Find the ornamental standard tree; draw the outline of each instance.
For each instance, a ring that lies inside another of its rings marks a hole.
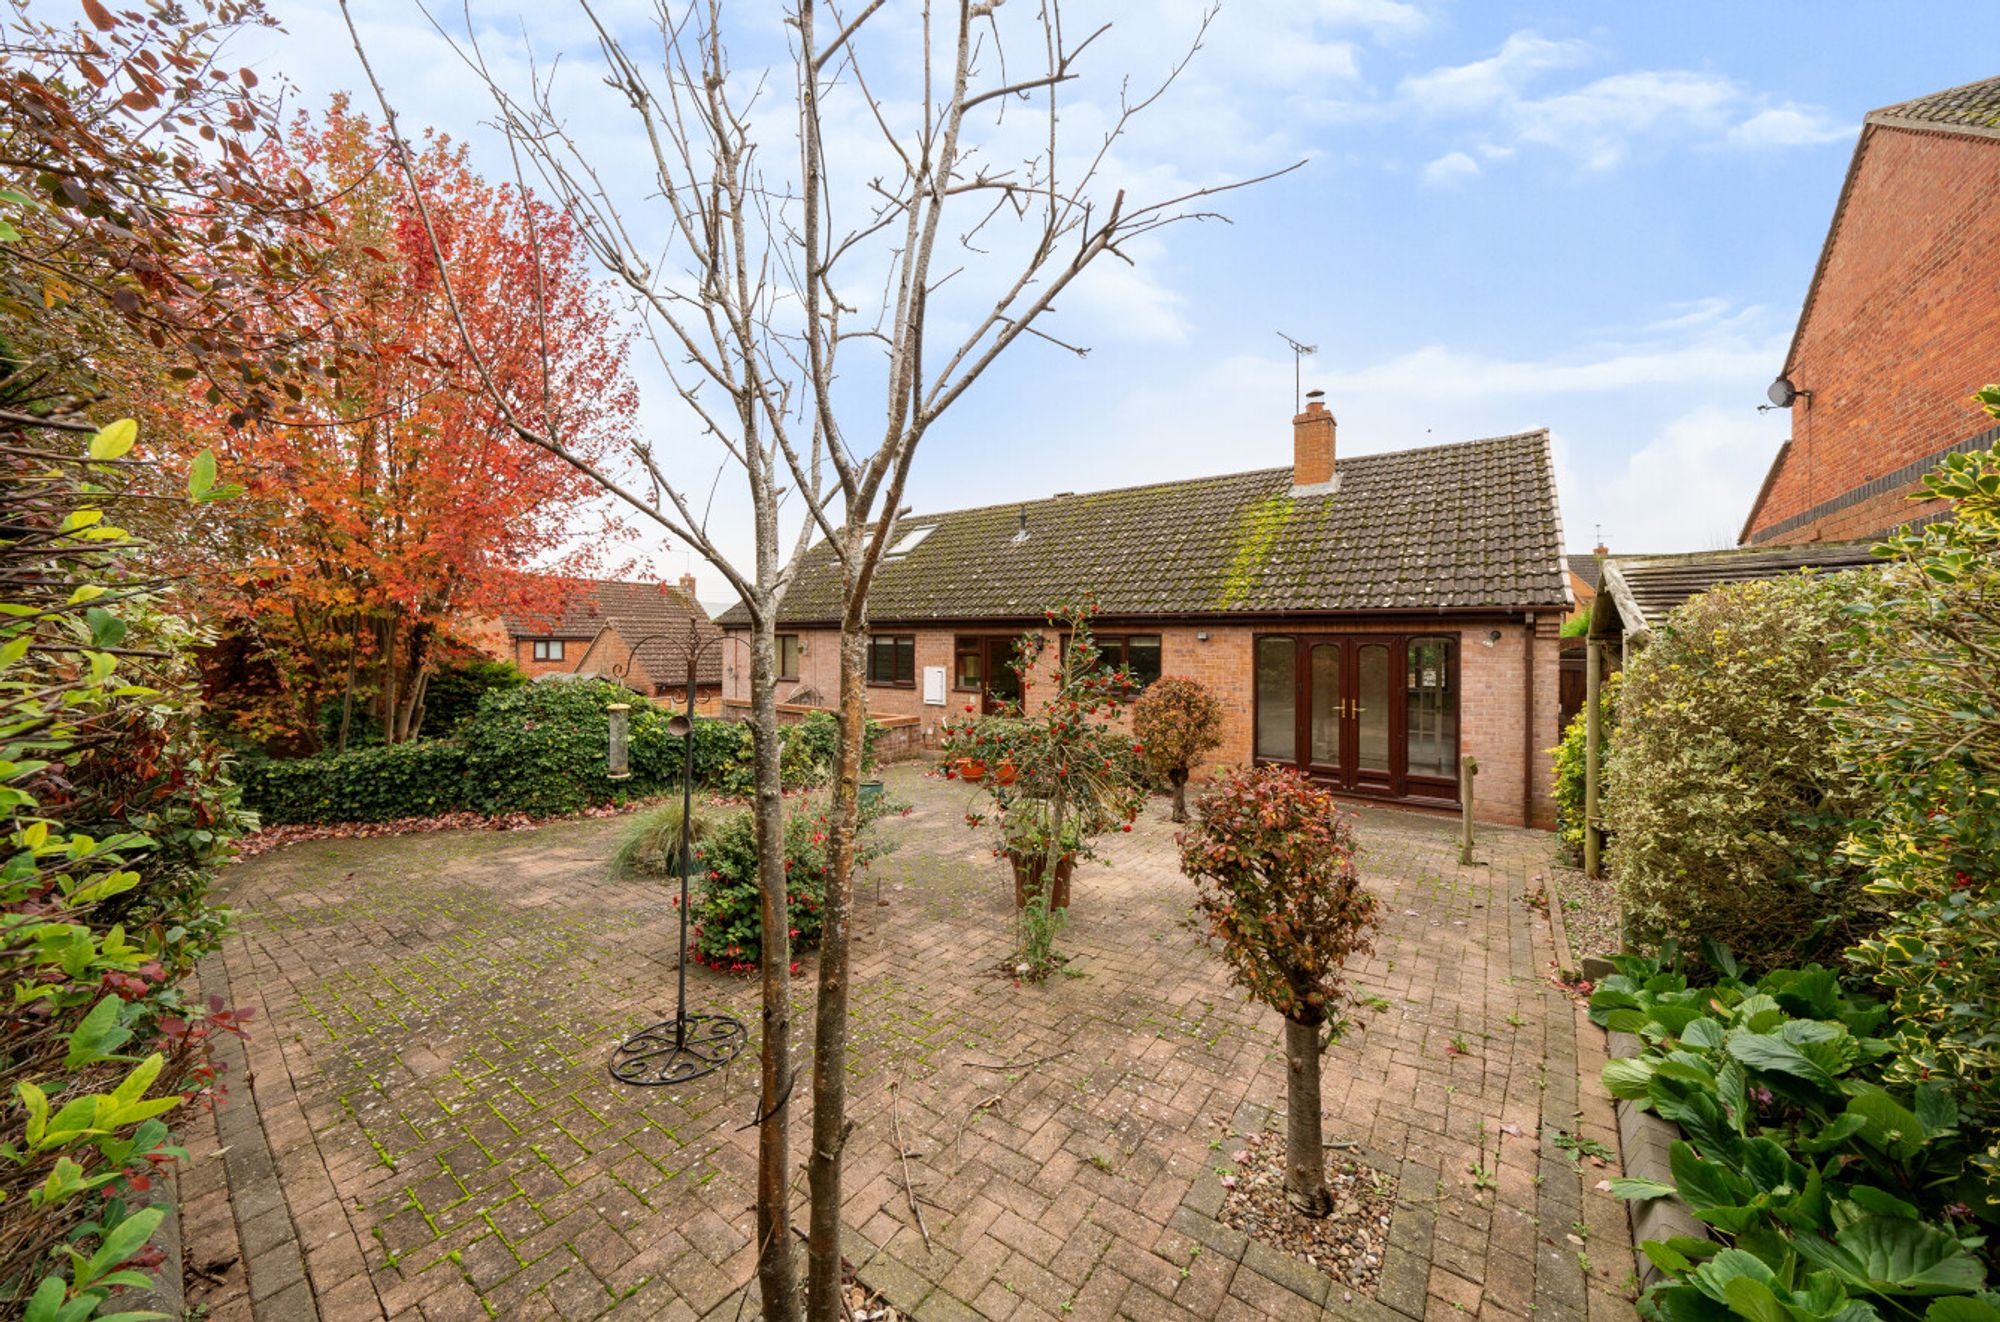
[[[1197,885],[1194,925],[1230,967],[1232,980],[1284,1017],[1288,1076],[1287,1195],[1294,1208],[1319,1217],[1330,1211],[1321,1123],[1321,1056],[1334,1035],[1321,1036],[1346,998],[1345,963],[1372,949],[1371,932],[1379,922],[1377,898],[1361,886],[1353,861],[1355,846],[1350,819],[1341,816],[1333,796],[1287,767],[1263,766],[1229,771],[1197,802],[1197,826],[1181,835],[1182,869]]]
[[[1149,686],[1133,707],[1133,732],[1147,766],[1169,781],[1173,792],[1172,821],[1188,822],[1184,790],[1192,768],[1221,744],[1221,704],[1213,692],[1194,679],[1167,675]]]

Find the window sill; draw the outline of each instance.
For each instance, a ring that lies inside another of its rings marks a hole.
[[[903,690],[913,690],[917,687],[914,681],[907,682],[877,681],[869,680],[866,687],[875,688],[887,688]]]

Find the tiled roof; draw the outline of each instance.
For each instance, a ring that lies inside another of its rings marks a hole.
[[[2000,130],[2000,76],[1919,97],[1872,112],[1867,118],[1872,122],[1904,123],[1979,130]]]
[[[1568,571],[1594,591],[1598,588],[1603,557],[1592,554],[1572,554],[1565,557]]]
[[[694,620],[697,636],[704,644],[720,633],[699,604],[673,586],[651,582],[597,581],[580,584],[549,611],[507,615],[506,622],[510,636],[592,639],[608,627],[629,645],[637,644],[636,659],[656,684],[685,684],[689,620]],[[695,674],[698,684],[720,684],[722,673],[721,646],[709,646],[699,657]]]
[[[924,527],[933,529],[905,554],[885,562],[870,593],[870,618],[878,624],[965,619],[1034,619],[1050,607],[1089,592],[1105,616],[1213,615],[1483,608],[1562,608],[1568,605],[1554,477],[1546,430],[1339,460],[1335,489],[1294,496],[1290,467],[902,518],[897,525],[899,543]],[[786,598],[781,618],[789,624],[837,620],[841,584],[829,547],[819,544]],[[740,606],[722,615],[725,626],[746,622]]]
[[[1603,563],[1599,602],[1610,601],[1628,639],[1644,641],[1667,614],[1696,594],[1727,583],[1775,578],[1804,569],[1843,570],[1882,563],[1872,552],[1872,542],[1863,541],[1733,549],[1672,555],[1610,558]],[[1592,623],[1601,636],[1607,617],[1599,613]]]

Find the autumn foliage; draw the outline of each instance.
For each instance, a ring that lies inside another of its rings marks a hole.
[[[428,674],[472,619],[546,604],[550,581],[588,569],[613,529],[579,521],[596,489],[570,465],[512,437],[489,398],[455,325],[453,302],[497,387],[513,408],[562,434],[581,457],[595,460],[630,423],[637,406],[624,343],[572,223],[510,185],[491,185],[471,168],[464,148],[433,135],[416,155],[416,170],[451,276],[447,291],[413,196],[388,153],[384,133],[337,98],[323,118],[298,117],[265,168],[305,176],[323,198],[327,277],[309,291],[329,317],[338,375],[300,390],[288,425],[222,429],[207,394],[189,400],[186,434],[218,445],[227,471],[249,488],[232,544],[216,557],[228,571],[207,581],[206,601],[227,631],[250,646],[253,683],[233,694],[235,719],[247,736],[316,748],[325,711],[327,741],[339,746],[364,721],[394,743],[420,730]]]
[[[1320,1028],[1336,1017],[1346,995],[1346,962],[1371,950],[1371,932],[1379,922],[1377,898],[1362,887],[1353,861],[1356,847],[1350,818],[1343,816],[1334,797],[1289,768],[1258,766],[1228,772],[1197,802],[1197,825],[1180,836],[1183,870],[1197,885],[1194,923],[1230,967],[1232,980],[1285,1018],[1289,1084],[1287,1190],[1296,1207],[1318,1216],[1327,1210],[1320,1112]]]
[[[1168,781],[1173,791],[1172,821],[1187,822],[1185,787],[1192,769],[1221,744],[1221,703],[1212,691],[1194,679],[1167,675],[1152,683],[1133,705],[1133,733],[1148,767]]]

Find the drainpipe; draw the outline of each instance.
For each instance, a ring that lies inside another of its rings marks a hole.
[[[1524,723],[1523,746],[1524,755],[1523,772],[1523,826],[1532,826],[1532,805],[1535,782],[1534,733],[1535,699],[1533,666],[1535,653],[1535,613],[1531,611],[1524,613]]]

